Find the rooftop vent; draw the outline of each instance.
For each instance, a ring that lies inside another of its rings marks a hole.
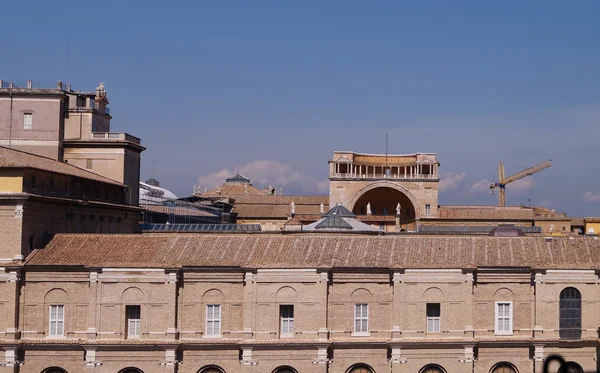
[[[489,236],[506,237],[510,237],[525,236],[525,234],[522,230],[518,228],[513,225],[500,225],[490,231]]]

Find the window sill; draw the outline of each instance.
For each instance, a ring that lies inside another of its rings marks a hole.
[[[361,337],[369,337],[370,335],[370,333],[368,332],[356,332],[352,333],[352,336]]]
[[[493,333],[497,336],[511,336],[513,335],[513,331],[496,331]]]
[[[294,338],[294,334],[292,333],[281,333],[280,336],[280,338],[285,339]]]
[[[221,339],[224,337],[221,334],[219,335],[203,335],[203,337],[201,338],[208,339]]]

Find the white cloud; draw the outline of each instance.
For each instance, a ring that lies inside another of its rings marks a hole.
[[[294,169],[289,165],[273,160],[256,160],[240,167],[239,173],[244,176],[249,178],[254,186],[261,188],[267,186],[272,186],[278,189],[283,186],[283,190],[284,194],[328,194],[329,190],[329,181],[326,179],[320,180],[306,175],[302,172]],[[211,189],[223,183],[225,179],[236,174],[235,170],[223,169],[222,170],[214,172],[198,177],[198,182],[201,189],[207,188]]]
[[[441,179],[439,183],[439,191],[442,192],[455,189],[462,183],[467,175],[467,172],[456,173],[450,172],[446,172],[441,174]]]
[[[474,182],[471,186],[471,193],[480,193],[484,192],[489,193],[490,189],[489,188],[490,183],[491,185],[491,181],[486,178],[486,179],[481,180]]]
[[[591,192],[587,192],[583,195],[583,199],[586,201],[591,202],[600,202],[600,193],[597,193],[595,194]]]

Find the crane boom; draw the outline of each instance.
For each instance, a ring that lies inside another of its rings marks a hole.
[[[505,178],[504,165],[502,162],[499,162],[498,167],[498,182],[490,184],[490,189],[493,195],[494,188],[499,188],[500,191],[499,196],[499,206],[505,206],[505,186],[510,183],[511,183],[538,172],[551,166],[552,166],[551,159],[543,162],[516,173]]]

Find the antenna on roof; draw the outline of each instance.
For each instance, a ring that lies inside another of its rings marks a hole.
[[[388,173],[388,134],[386,134],[385,151],[385,167],[384,176],[385,178]]]
[[[68,27],[67,40],[67,45],[66,64],[66,74],[65,79],[68,84],[70,84],[69,78],[69,73],[70,53],[70,27]]]
[[[236,174],[238,174],[239,176],[240,172],[240,166],[239,168],[240,158],[238,154],[237,161],[237,169]]]

